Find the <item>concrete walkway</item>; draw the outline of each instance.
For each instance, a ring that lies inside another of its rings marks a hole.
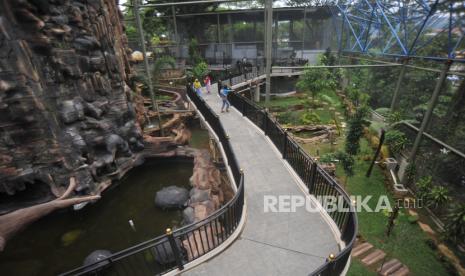
[[[290,171],[285,166],[280,155],[267,140],[262,132],[252,125],[235,109],[231,108],[229,113],[220,113],[220,107],[221,101],[215,88],[210,95],[204,93],[203,97],[207,102],[220,117],[225,130],[230,137],[233,149],[245,176],[245,192],[247,208],[247,215],[245,227],[239,237],[232,245],[215,257],[200,265],[181,274],[184,275],[255,275],[259,276],[270,275],[308,275],[322,265],[330,253],[336,253],[340,250],[334,235],[329,226],[320,213],[311,213],[300,207],[293,213],[264,213],[264,195],[304,195]]]

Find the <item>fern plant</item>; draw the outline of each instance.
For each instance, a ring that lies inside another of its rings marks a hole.
[[[417,190],[417,197],[422,199],[427,200],[427,197],[432,187],[432,177],[430,176],[425,176],[421,178],[420,178],[416,184]]]
[[[395,154],[399,153],[405,148],[408,143],[408,140],[406,136],[403,132],[396,130],[390,130],[386,132],[385,141],[389,148],[392,153]]]
[[[434,186],[431,190],[427,197],[427,205],[434,208],[437,208],[444,205],[445,203],[449,201],[450,197],[449,196],[449,191],[446,187],[440,186]]]
[[[465,204],[463,203],[458,205],[454,205],[449,211],[449,213],[446,219],[445,229],[445,233],[446,239],[453,242],[464,241],[465,239]]]

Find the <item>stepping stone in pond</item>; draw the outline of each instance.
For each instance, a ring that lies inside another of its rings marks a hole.
[[[391,274],[389,275],[392,276],[406,276],[410,274],[409,268],[404,265],[403,267]]]
[[[383,264],[378,270],[380,275],[385,276],[389,275],[394,272],[400,269],[403,265],[403,264],[396,259],[391,259],[391,260]]]
[[[367,252],[373,248],[373,245],[367,242],[360,244],[355,247],[352,252],[352,256],[355,257],[361,256],[362,255]]]
[[[378,249],[377,249],[362,259],[361,262],[367,266],[373,265],[383,259],[386,255],[382,250]]]
[[[342,114],[339,112],[335,112],[335,114],[339,116],[340,115]]]

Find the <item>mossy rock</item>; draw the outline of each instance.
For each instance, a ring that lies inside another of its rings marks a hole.
[[[417,215],[412,215],[408,217],[408,222],[412,224],[418,223],[416,222],[419,220],[419,216]]]

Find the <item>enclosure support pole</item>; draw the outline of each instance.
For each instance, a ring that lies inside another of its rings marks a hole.
[[[385,131],[382,127],[380,135],[379,142],[378,146],[372,161],[368,170],[366,174],[366,176],[367,178],[371,176],[372,170],[381,151],[381,149],[383,145],[385,137]]]
[[[410,162],[415,162],[415,160],[424,132],[428,126],[431,118],[432,113],[438,101],[442,86],[447,76],[447,73],[451,67],[452,61],[450,60],[446,62],[446,63],[437,82],[428,106],[428,108],[425,114],[420,127],[410,154],[409,159]]]
[[[256,81],[256,83],[254,97],[255,102],[258,102],[256,103],[260,102],[260,85],[259,81]]]
[[[164,132],[163,130],[161,117],[158,105],[156,99],[152,82],[146,50],[144,35],[140,18],[139,9],[139,0],[134,0],[134,11],[135,19],[139,35],[144,63],[144,67],[146,72],[147,82],[149,87],[149,91],[152,104],[152,110],[157,113],[158,117],[161,136],[164,136]]]
[[[173,6],[171,6],[174,27],[176,43],[176,57],[180,57],[180,40],[178,36],[178,31],[176,18],[176,14],[175,7]]]
[[[342,47],[343,34],[344,30],[344,25],[345,21],[343,16],[341,19],[342,23],[341,24],[341,28],[340,35],[338,43],[338,63],[341,64]]]
[[[303,21],[302,28],[302,44],[301,59],[305,58],[304,57],[305,41],[305,31],[306,23],[305,25],[306,19],[306,7],[304,7]]]
[[[272,46],[272,55],[276,58],[277,58],[278,48],[279,27],[279,21],[278,17],[279,15],[277,12],[275,15],[275,18],[273,18],[274,22],[274,40]],[[273,30],[272,33],[272,38],[273,36]]]
[[[219,14],[217,14],[217,39],[218,43],[221,43],[221,39],[220,28],[220,21]]]
[[[272,47],[272,22],[273,10],[272,6],[273,2],[272,0],[266,0],[265,5],[265,10],[266,14],[265,16],[266,20],[266,24],[265,28],[266,30],[265,34],[266,42],[265,40],[266,56],[266,86],[265,103],[268,104],[270,100],[271,79]]]
[[[234,38],[233,29],[233,25],[232,23],[231,14],[228,14],[228,19],[229,31],[228,35],[229,37],[229,41],[231,44],[232,46],[233,42],[233,36]]]
[[[398,79],[396,85],[392,100],[390,108],[391,112],[393,112],[395,111],[395,107],[397,103],[401,86],[406,72],[406,66],[408,62],[408,59],[405,59],[402,63],[401,71],[400,71]]]

